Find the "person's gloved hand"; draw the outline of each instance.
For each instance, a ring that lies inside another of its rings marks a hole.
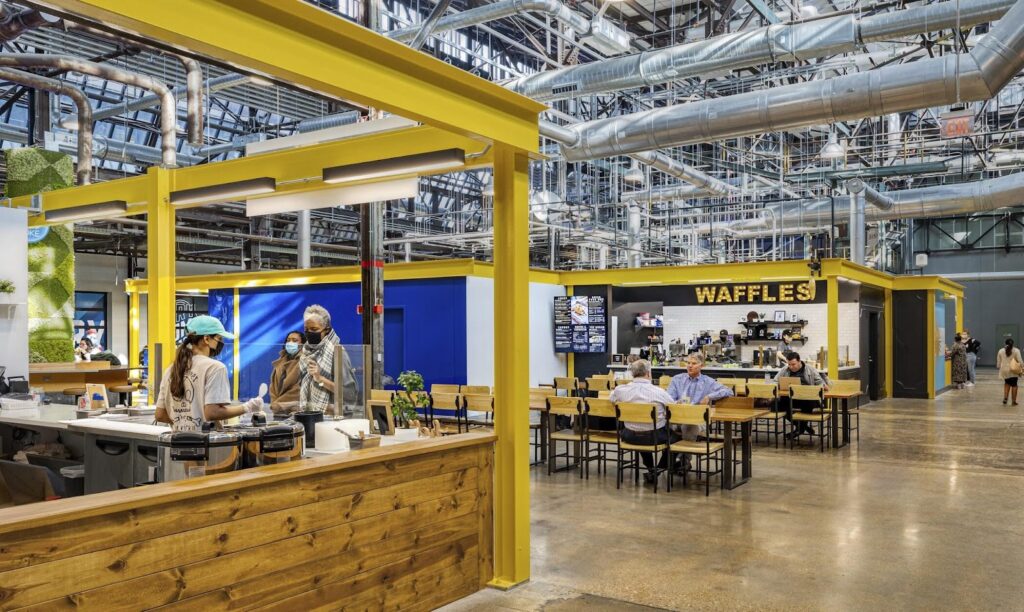
[[[261,412],[264,406],[264,402],[262,398],[256,397],[245,402],[243,405],[247,413],[252,413]]]

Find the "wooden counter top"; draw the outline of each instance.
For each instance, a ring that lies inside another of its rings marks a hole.
[[[311,609],[344,601],[354,607],[435,608],[481,589],[492,576],[493,435],[481,433],[418,441],[225,474],[0,510],[0,608],[38,607],[48,609],[136,609],[172,605],[195,609],[269,606],[281,609]]]

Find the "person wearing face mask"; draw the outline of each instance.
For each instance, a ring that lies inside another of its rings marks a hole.
[[[287,336],[279,358],[272,363],[272,370],[269,388],[271,408],[275,414],[284,415],[297,411],[298,407],[301,378],[299,369],[300,363],[300,352],[305,342],[305,335],[299,331],[290,331]]]
[[[156,404],[156,418],[158,422],[170,423],[173,431],[202,431],[204,423],[223,420],[263,410],[263,399],[253,398],[241,405],[231,405],[226,366],[215,359],[224,347],[224,339],[234,339],[233,335],[227,332],[220,321],[213,317],[203,315],[192,318],[186,325],[187,336],[178,347],[173,365],[165,371],[160,387]]]
[[[331,412],[341,416],[350,411],[357,401],[357,390],[355,382],[355,373],[348,355],[344,348],[340,346],[340,339],[331,326],[331,318],[326,309],[319,305],[311,305],[305,309],[303,317],[306,340],[300,361],[301,384],[300,389],[300,410]],[[342,397],[340,402],[336,402],[337,384],[334,378],[335,351],[341,351],[341,368],[345,373],[342,388]]]

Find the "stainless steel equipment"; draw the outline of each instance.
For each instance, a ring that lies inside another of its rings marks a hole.
[[[242,467],[242,436],[237,432],[169,432],[160,435],[158,446],[157,471],[157,481],[162,482],[182,480],[193,477],[236,471]]]
[[[242,444],[242,467],[247,468],[293,461],[301,459],[305,448],[305,430],[302,424],[289,419],[285,421],[268,423],[263,419],[254,419],[254,424],[247,426],[233,426],[228,430],[241,436]]]

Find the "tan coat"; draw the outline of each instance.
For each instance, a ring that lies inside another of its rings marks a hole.
[[[272,363],[272,371],[269,389],[272,411],[277,414],[284,414],[297,411],[299,399],[301,374],[299,368],[299,356],[291,357],[282,351],[281,356]]]
[[[1001,347],[997,354],[997,366],[999,369],[999,376],[1003,379],[1018,377],[1018,374],[1013,373],[1010,369],[1010,364],[1014,358],[1024,366],[1019,348],[1014,347],[1010,356],[1006,356],[1005,347]]]

